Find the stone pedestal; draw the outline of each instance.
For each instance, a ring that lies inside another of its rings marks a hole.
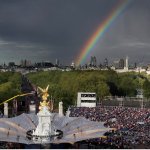
[[[29,107],[29,113],[32,114],[36,114],[36,105],[34,104],[30,104]]]
[[[64,115],[63,112],[63,102],[61,102],[63,101],[59,102],[59,116],[63,116]]]
[[[7,118],[8,118],[8,103],[4,103],[4,117]]]
[[[41,111],[37,114],[39,122],[37,127],[35,131],[33,133],[33,142],[34,140],[36,144],[37,141],[37,143],[41,142],[39,143],[47,143],[51,141],[53,135],[55,135],[54,127],[52,125],[52,115],[49,111],[47,107],[45,107],[47,106],[43,107],[42,111]]]

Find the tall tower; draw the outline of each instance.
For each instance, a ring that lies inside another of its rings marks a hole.
[[[97,61],[95,56],[91,56],[90,64],[92,67],[96,67],[97,65]]]
[[[57,66],[59,66],[59,60],[57,58],[55,64]]]
[[[93,64],[95,68],[97,65],[97,61],[95,55],[93,58]]]
[[[124,69],[125,69],[127,72],[129,67],[128,64],[128,58],[129,60],[128,56],[126,56],[125,65]]]
[[[93,66],[93,56],[91,56],[90,65]]]
[[[128,68],[128,55],[126,58],[126,68]]]

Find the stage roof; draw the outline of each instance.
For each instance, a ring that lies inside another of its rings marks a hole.
[[[53,119],[53,121],[52,126],[56,129],[63,131],[63,137],[60,139],[56,139],[51,141],[51,143],[75,143],[75,142],[84,140],[89,139],[102,137],[104,133],[112,129],[104,127],[103,122],[96,122],[88,120],[82,117],[76,117],[58,116],[60,115],[56,113],[52,113]],[[38,116],[36,115],[30,114],[26,114],[24,113],[19,116],[11,118],[0,118],[0,141],[4,141],[29,144],[34,144],[34,141],[30,140],[26,137],[26,133],[27,131],[36,129],[36,128],[38,124]]]

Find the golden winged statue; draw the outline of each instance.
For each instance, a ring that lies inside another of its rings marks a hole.
[[[49,102],[47,102],[47,98],[49,97],[48,91],[49,85],[45,88],[47,89],[43,89],[40,87],[37,88],[40,90],[42,97],[42,102],[40,102],[39,110],[40,109],[41,111],[44,106],[45,106],[49,109],[50,109],[49,104]]]

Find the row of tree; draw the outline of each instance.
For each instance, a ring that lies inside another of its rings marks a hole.
[[[20,73],[10,72],[0,72],[0,103],[20,93],[21,91],[20,92],[21,79],[21,75]]]
[[[49,89],[49,93],[55,100],[55,104],[56,108],[58,106],[58,102],[62,100],[64,103],[65,107],[68,107],[68,105],[75,105],[76,103],[77,96],[77,92],[96,92],[97,96],[97,98],[103,99],[104,96],[110,96],[108,95],[117,96],[136,96],[137,92],[137,89],[143,89],[144,91],[144,96],[148,98],[150,97],[150,83],[148,79],[142,75],[141,74],[130,72],[132,73],[115,73],[117,72],[110,70],[106,70],[108,71],[72,71],[68,72],[56,71],[41,72],[35,73],[31,73],[27,75],[29,79],[33,83],[38,86],[45,87],[49,84],[50,85]]]
[[[150,83],[149,78],[145,76],[140,74],[131,72],[132,73],[115,73],[117,72],[110,70],[106,70],[108,71],[72,71],[68,72],[56,71],[39,72],[35,73],[29,73],[27,76],[32,83],[43,88],[47,86],[49,83],[49,95],[55,100],[54,107],[57,108],[58,106],[58,102],[62,100],[63,101],[66,108],[70,105],[75,105],[76,103],[77,96],[77,92],[96,92],[98,100],[98,98],[103,99],[104,96],[110,96],[108,95],[117,96],[136,96],[137,92],[137,89],[143,89],[145,98],[150,98]],[[0,102],[1,102],[18,94],[21,93],[21,75],[20,73],[10,72],[0,72]]]

